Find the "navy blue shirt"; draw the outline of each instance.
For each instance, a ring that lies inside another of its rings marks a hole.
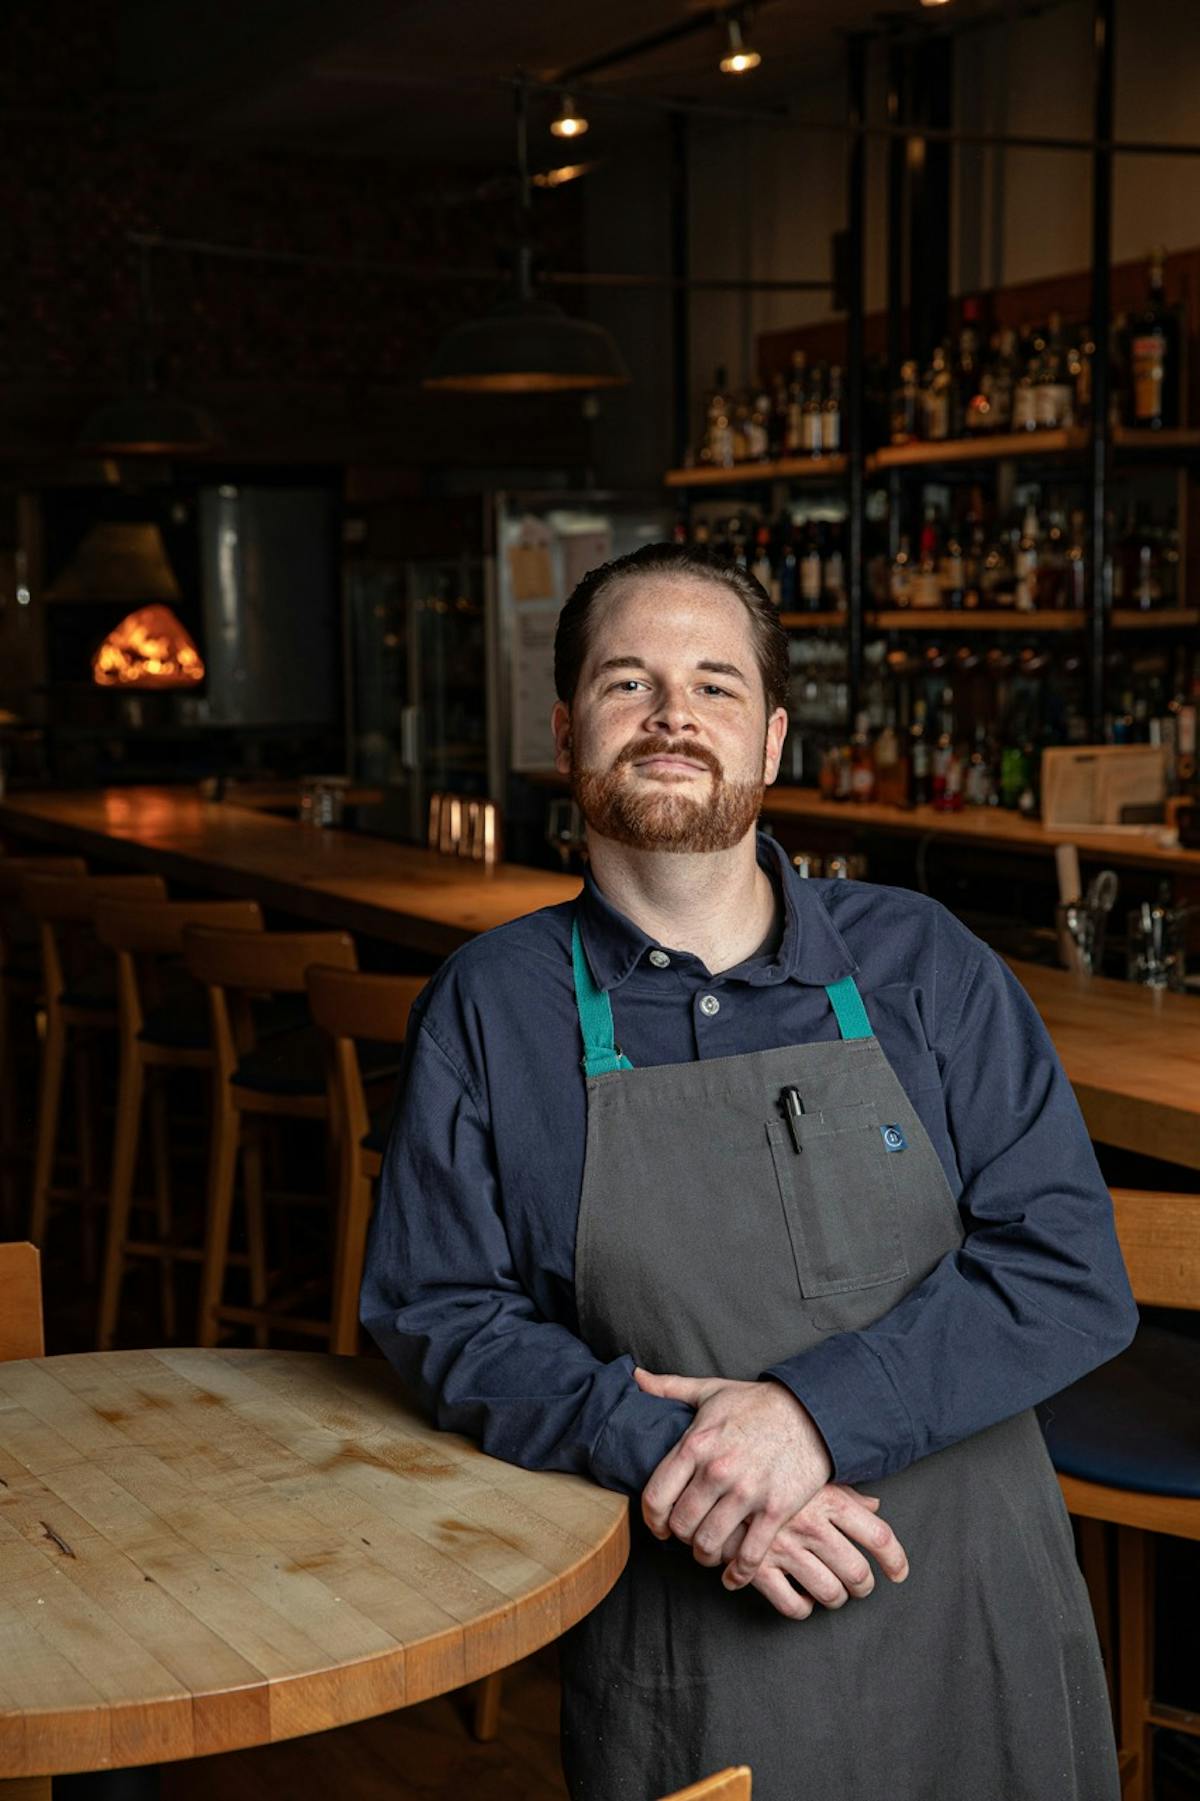
[[[836,1334],[770,1370],[802,1400],[825,1438],[840,1482],[872,1482],[1048,1397],[1126,1346],[1138,1319],[1113,1229],[1112,1206],[1070,1085],[1031,1001],[999,958],[938,903],[909,891],[865,883],[800,879],[774,841],[760,836],[757,854],[782,899],[783,932],[775,948],[715,976],[694,955],[654,941],[608,903],[589,874],[578,903],[583,945],[596,982],[610,993],[618,1042],[635,1067],[729,1056],[839,1036],[824,985],[853,973],[878,1040],[935,1146],[965,1223],[966,1242],[874,1325]],[[419,997],[410,1025],[401,1094],[369,1241],[361,1304],[362,1322],[441,1427],[470,1434],[491,1454],[526,1467],[584,1472],[608,1487],[636,1494],[694,1417],[690,1408],[637,1390],[630,1356],[601,1362],[578,1336],[573,1257],[585,1151],[586,1097],[569,946],[574,904],[566,902],[484,934],[452,955]],[[711,1017],[697,1003],[709,992],[722,1003]]]

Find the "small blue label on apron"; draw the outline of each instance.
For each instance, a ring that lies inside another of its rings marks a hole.
[[[880,1126],[886,1150],[891,1152],[903,1151],[908,1147],[904,1134],[898,1125],[894,1124]]]

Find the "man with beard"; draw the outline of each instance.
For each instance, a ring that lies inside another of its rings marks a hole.
[[[562,611],[556,644],[555,749],[587,822],[588,870],[580,898],[486,934],[451,957],[421,997],[410,1034],[401,1108],[386,1161],[361,1302],[364,1324],[443,1427],[474,1435],[489,1453],[529,1467],[579,1471],[641,1500],[629,1564],[611,1595],[562,1642],[564,1763],[575,1801],[645,1801],[729,1763],[751,1763],[757,1801],[1113,1801],[1120,1792],[1103,1673],[1066,1515],[1032,1408],[1126,1345],[1136,1323],[1105,1188],[1068,1083],[1026,995],[990,950],[929,898],[861,883],[802,881],[755,822],[786,736],[787,638],[754,579],[688,548],[654,545],[590,573]]]

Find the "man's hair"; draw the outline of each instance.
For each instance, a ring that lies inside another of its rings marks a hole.
[[[763,684],[768,715],[786,703],[789,677],[789,641],[776,609],[758,580],[743,567],[720,559],[705,548],[665,543],[646,544],[633,552],[593,569],[582,578],[560,613],[555,636],[555,679],[557,695],[568,707],[572,704],[589,643],[589,623],[594,603],[622,581],[641,576],[674,576],[705,581],[730,591],[743,603],[749,617],[755,655]]]

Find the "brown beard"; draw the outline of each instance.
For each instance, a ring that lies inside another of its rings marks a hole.
[[[625,747],[608,771],[586,770],[576,764],[572,748],[570,779],[572,794],[590,828],[600,835],[637,849],[683,853],[724,851],[742,841],[760,814],[766,781],[727,782],[720,760],[706,747],[676,743],[665,737],[646,736]],[[682,792],[635,790],[622,766],[655,755],[677,755],[705,765],[713,774],[709,798],[700,800]]]

